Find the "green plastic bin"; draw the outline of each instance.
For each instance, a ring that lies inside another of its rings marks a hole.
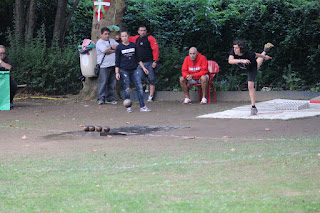
[[[0,71],[0,110],[10,110],[10,71]]]

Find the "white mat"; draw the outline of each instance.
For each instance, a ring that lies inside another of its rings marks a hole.
[[[235,108],[221,112],[209,114],[198,116],[198,118],[219,118],[226,119],[224,118],[235,119],[277,119],[286,120],[298,118],[309,117],[320,115],[320,104],[314,104],[309,101],[298,100],[278,99],[256,103],[256,106],[258,110],[258,114],[255,116],[250,116],[251,105],[247,105]],[[310,103],[310,109],[292,110],[281,110],[277,109],[278,105],[285,103],[286,102],[293,102],[306,103]]]

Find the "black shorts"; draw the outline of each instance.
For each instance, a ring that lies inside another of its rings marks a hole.
[[[257,73],[257,69],[253,70],[248,72],[248,81],[255,82],[255,80]]]

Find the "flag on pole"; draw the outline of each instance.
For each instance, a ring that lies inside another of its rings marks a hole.
[[[106,13],[110,6],[110,4],[111,0],[94,0],[94,12],[96,17],[99,22]]]

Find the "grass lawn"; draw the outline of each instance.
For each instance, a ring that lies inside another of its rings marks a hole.
[[[168,147],[159,151],[147,147],[134,149],[101,150],[85,153],[71,153],[67,152],[55,155],[38,154],[22,155],[10,158],[0,157],[0,212],[320,212],[320,155],[320,138],[312,138],[305,139],[288,138],[270,139],[264,139],[260,141],[231,139],[225,140],[173,140],[172,145],[182,147],[174,150]],[[197,143],[198,146],[187,146],[191,143]]]

